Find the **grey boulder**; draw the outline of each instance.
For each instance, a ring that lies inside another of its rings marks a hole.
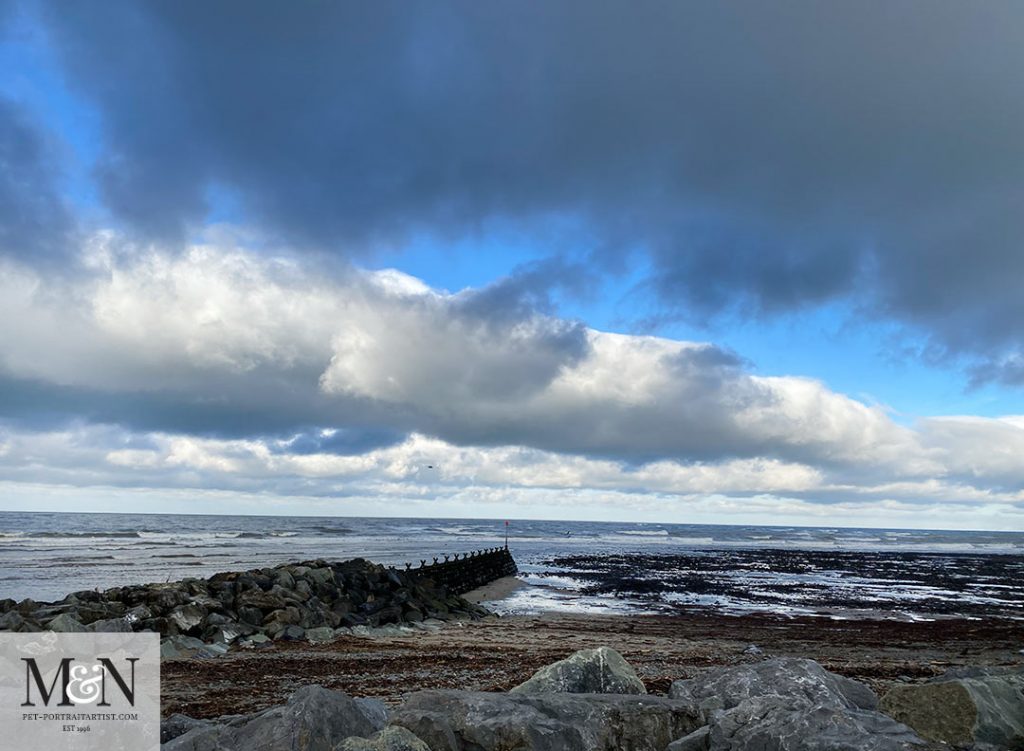
[[[706,709],[729,709],[752,697],[779,696],[790,700],[801,699],[808,703],[852,709],[877,709],[879,699],[870,688],[854,680],[828,672],[813,660],[796,658],[776,658],[756,663],[711,670],[694,679],[672,682],[669,695],[674,698],[693,702]]]
[[[65,613],[57,616],[47,623],[47,627],[50,631],[67,633],[84,632],[88,632],[89,629],[83,624],[72,616]]]
[[[843,708],[824,704],[807,705],[802,701],[793,702],[778,696],[750,698],[732,709],[717,714],[710,725],[706,748],[716,751],[903,751],[925,747],[926,743],[909,728],[876,711]]]
[[[882,698],[881,711],[908,725],[926,739],[956,746],[987,744],[1003,748],[1024,748],[1024,671],[989,671],[977,670],[960,677],[925,684],[893,686]]]
[[[171,636],[161,641],[160,648],[160,655],[162,659],[182,659],[194,657],[215,657],[225,654],[228,648],[222,644],[208,644],[197,638],[185,636]]]
[[[471,692],[467,691],[424,691],[412,694],[392,716],[391,723],[406,728],[428,744],[432,751],[639,751],[663,751],[672,740],[686,735],[704,724],[700,712],[688,704],[667,698],[631,695],[551,693],[544,694]]]
[[[232,718],[222,723],[212,723],[194,728],[162,745],[162,751],[332,751],[339,743],[353,736],[367,737],[382,729],[383,706],[373,700],[356,700],[341,692],[333,691],[314,685],[299,688],[285,704],[255,714]]]
[[[647,694],[646,688],[633,669],[616,650],[606,647],[600,647],[595,649],[581,650],[567,658],[540,669],[527,681],[511,689],[512,693],[538,694],[543,693],[594,693],[617,694]]]
[[[910,729],[876,710],[878,699],[872,690],[856,681],[830,673],[812,660],[780,658],[753,664],[711,670],[695,679],[674,682],[669,694],[704,711],[709,717],[708,726],[693,734],[679,738],[669,747],[670,751],[902,751],[923,746],[925,742]]]
[[[105,619],[95,621],[89,625],[88,630],[99,633],[128,633],[133,631],[130,622],[124,617],[119,618]]]
[[[207,727],[213,724],[210,720],[206,720],[193,718],[186,715],[176,713],[171,715],[165,719],[162,719],[160,725],[160,739],[162,744],[166,743],[175,738],[197,728]]]
[[[346,739],[336,746],[334,751],[431,751],[429,746],[407,729],[397,726],[392,726],[386,728],[368,739],[355,737]]]

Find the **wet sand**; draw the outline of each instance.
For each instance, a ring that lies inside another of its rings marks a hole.
[[[921,681],[962,665],[1024,665],[1024,621],[955,619],[915,623],[888,621],[838,621],[820,618],[787,618],[763,615],[733,616],[694,614],[675,616],[550,615],[490,617],[408,637],[362,638],[346,636],[328,644],[278,643],[267,649],[233,652],[221,658],[165,661],[162,667],[163,713],[181,712],[198,717],[247,712],[281,703],[300,685],[316,683],[357,696],[374,696],[396,704],[403,694],[427,688],[447,688],[504,691],[528,678],[537,669],[583,648],[607,645],[621,651],[653,693],[665,693],[672,680],[691,676],[707,667],[759,660],[771,655],[815,658],[830,670],[864,681],[879,690],[891,681]],[[473,595],[487,601],[513,582],[496,582]],[[749,645],[757,645],[761,654],[748,653]]]
[[[529,586],[515,576],[508,576],[496,580],[482,587],[469,591],[461,596],[471,603],[477,604],[501,600],[508,597],[517,591]]]

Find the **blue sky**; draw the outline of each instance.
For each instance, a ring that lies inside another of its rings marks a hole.
[[[1015,457],[1024,449],[1024,258],[1019,198],[1023,185],[1020,6],[996,2],[975,13],[952,1],[927,14],[878,2],[840,8],[813,3],[611,7],[383,3],[370,9],[221,2],[206,7],[114,2],[92,9],[3,0],[0,4],[0,272],[7,324],[0,329],[0,481],[12,509],[45,497],[59,508],[109,508],[103,497],[134,498],[152,511],[191,509],[189,497],[215,498],[218,512],[363,513],[487,515],[843,524],[1024,528],[1024,479]],[[445,471],[424,476],[422,463],[438,463]]]

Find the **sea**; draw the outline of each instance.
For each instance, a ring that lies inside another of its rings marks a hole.
[[[555,521],[247,516],[0,512],[0,598],[54,601],[73,591],[166,581],[313,559],[342,560],[360,557],[399,568],[507,544],[520,568],[522,587],[490,607],[505,614],[572,613],[647,614],[712,613],[730,615],[769,613],[782,617],[865,618],[915,621],[951,618],[1024,620],[1024,533],[811,527],[783,527]]]

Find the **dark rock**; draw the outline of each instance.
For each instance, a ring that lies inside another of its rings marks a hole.
[[[238,617],[241,622],[255,626],[261,625],[264,618],[263,612],[258,608],[246,606],[238,608]]]
[[[647,694],[646,688],[633,669],[617,651],[607,647],[601,647],[596,649],[582,650],[561,661],[540,669],[528,680],[512,689],[512,693],[528,693],[532,694],[557,692],[566,693]]]
[[[509,749],[528,749],[533,751],[663,751],[672,740],[685,736],[703,724],[701,713],[688,704],[663,697],[601,694],[507,694],[454,691],[426,691],[413,694],[392,714],[392,724],[407,728],[427,743],[432,751],[505,751]]]
[[[88,626],[88,630],[97,633],[111,633],[122,632],[127,633],[132,632],[132,625],[125,617],[120,618],[106,619],[95,621]]]
[[[16,610],[11,609],[0,617],[0,631],[17,631],[25,622],[24,617]]]
[[[705,751],[709,748],[711,727],[705,726],[676,741],[668,745],[666,751]]]
[[[302,627],[295,625],[287,625],[275,634],[273,638],[280,641],[299,641],[304,639],[306,632]]]
[[[355,700],[342,693],[315,686],[306,686],[297,690],[284,705],[224,722],[196,728],[174,738],[162,747],[162,751],[298,751],[332,751],[341,742],[352,737],[368,737],[383,728],[382,711],[377,702]]]
[[[188,596],[181,590],[170,586],[155,585],[157,588],[150,591],[148,598],[148,604],[155,612],[162,613],[167,613],[177,606],[185,604],[188,600]]]
[[[240,611],[243,608],[254,608],[264,611],[271,611],[285,608],[287,603],[283,597],[276,593],[262,591],[258,589],[246,590],[238,594],[235,599],[235,608]]]
[[[207,727],[213,724],[210,720],[197,719],[181,714],[173,714],[167,718],[160,721],[160,742],[163,744],[194,729],[199,728]]]
[[[61,614],[49,621],[46,625],[48,630],[56,632],[73,633],[83,633],[88,631],[85,625],[69,614]]]

